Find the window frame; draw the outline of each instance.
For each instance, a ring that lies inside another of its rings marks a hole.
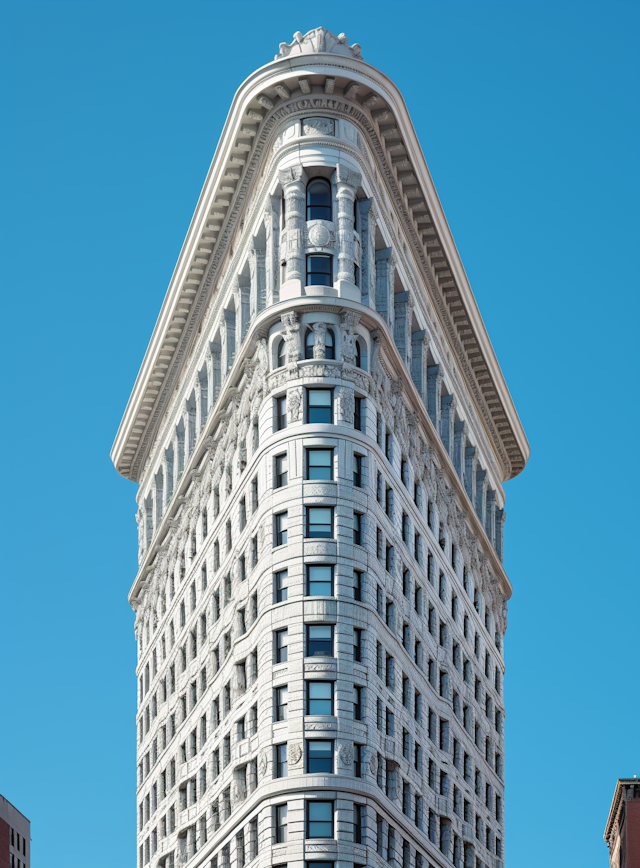
[[[281,528],[280,524],[284,516],[285,524],[288,524],[288,510],[285,510],[278,513],[274,514],[274,547],[279,547],[287,544],[288,536],[288,527]]]
[[[335,739],[321,739],[313,738],[311,739],[306,739],[305,757],[307,773],[312,774],[334,774]],[[329,744],[331,749],[330,764],[330,770],[310,771],[310,745],[321,743]]]
[[[305,596],[312,597],[316,597],[335,596],[335,564],[315,563],[305,564]],[[311,585],[311,581],[318,582],[321,580],[312,580],[310,577],[310,570],[317,567],[328,568],[330,571],[330,582],[331,594],[315,594],[310,592]]]
[[[305,624],[305,658],[322,657],[326,657],[335,658],[335,624],[327,624],[315,623],[313,624]],[[330,638],[329,640],[331,645],[329,654],[310,654],[310,642],[314,641],[318,642],[327,640],[316,639],[314,640],[310,639],[310,631],[317,627],[324,627],[330,629]]]
[[[328,222],[333,222],[333,194],[331,184],[329,180],[320,176],[316,176],[308,180],[305,191],[305,214],[306,222],[313,220],[324,220]],[[315,195],[311,189],[314,184],[316,185],[321,184],[325,189],[325,195],[328,190],[328,205],[315,205],[310,202],[310,197]],[[310,209],[319,208],[325,209],[325,216],[310,216]],[[326,216],[327,210],[329,216]]]
[[[306,387],[306,399],[305,403],[306,417],[306,424],[334,424],[334,389],[322,387]],[[310,412],[314,410],[327,409],[325,405],[311,406],[310,401],[311,395],[318,392],[329,393],[330,399],[328,407],[329,421],[310,421]]]
[[[334,682],[331,680],[309,679],[305,681],[305,714],[308,716],[334,716],[335,712],[334,704],[335,700],[335,695]],[[325,697],[311,697],[310,693],[312,688],[318,685],[329,685],[330,695],[329,700]],[[328,702],[329,711],[311,711],[311,702]]]
[[[273,573],[273,591],[274,603],[286,602],[288,599],[288,584],[283,586],[279,585],[279,580],[284,577],[284,578],[288,579],[288,569],[284,569],[278,570]],[[284,596],[282,595],[284,590]]]
[[[307,253],[305,259],[305,287],[316,286],[333,287],[333,257],[331,254],[319,253]],[[312,266],[312,260],[327,262],[328,268],[326,271],[315,270]],[[318,280],[323,277],[325,277],[325,280]]]
[[[305,448],[305,472],[306,480],[323,482],[326,481],[334,481],[334,447],[309,446]],[[317,453],[329,453],[329,459],[328,465],[310,465],[310,459],[311,455]],[[311,476],[310,471],[312,466],[316,468],[328,467],[329,473],[328,478]]]
[[[327,506],[313,504],[309,505],[305,505],[305,539],[335,539],[335,523],[334,506]],[[311,510],[328,510],[330,513],[329,533],[311,533],[311,528],[312,524],[317,527],[327,527],[327,525],[311,521]]]

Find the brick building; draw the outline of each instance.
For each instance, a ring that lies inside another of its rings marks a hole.
[[[4,797],[0,795],[0,868],[30,868],[30,821]]]
[[[640,868],[640,782],[636,777],[627,779],[618,779],[607,823],[604,834],[604,838],[609,848],[610,868]]]

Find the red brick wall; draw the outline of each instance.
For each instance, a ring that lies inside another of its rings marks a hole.
[[[627,801],[626,806],[626,868],[640,868],[640,799],[632,799]]]
[[[4,820],[0,819],[0,868],[9,868],[10,862],[10,827]]]

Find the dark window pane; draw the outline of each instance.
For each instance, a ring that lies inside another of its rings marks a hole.
[[[333,762],[332,764],[333,745],[333,741],[324,741],[314,740],[308,742],[308,772],[325,772],[332,773]]]
[[[321,219],[330,221],[332,219],[331,198],[331,187],[329,183],[326,179],[314,179],[309,182],[307,186],[307,220]]]
[[[307,628],[307,636],[308,640],[307,645],[307,656],[333,656],[333,627],[330,625],[309,625]]]
[[[332,260],[331,256],[325,255],[307,255],[307,265],[306,286],[315,285],[332,286]]]

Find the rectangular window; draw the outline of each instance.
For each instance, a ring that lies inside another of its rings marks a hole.
[[[333,715],[333,681],[307,681],[307,715]]]
[[[354,429],[364,432],[364,424],[365,420],[364,415],[365,399],[359,397],[355,397],[354,408]]]
[[[354,777],[362,777],[363,749],[364,746],[360,744],[354,744]]]
[[[353,810],[353,815],[354,819],[353,826],[353,837],[354,843],[362,843],[363,831],[362,827],[363,823],[363,805],[354,803]]]
[[[287,645],[288,635],[287,627],[274,632],[274,663],[283,663],[288,661],[288,649]]]
[[[287,828],[288,824],[287,815],[288,812],[286,804],[275,806],[274,810],[275,830],[275,843],[285,843],[287,840]]]
[[[307,625],[307,657],[324,656],[333,657],[333,625]]]
[[[327,801],[307,801],[307,838],[333,838],[334,834],[334,824],[333,820],[334,806],[333,802]],[[327,864],[312,862],[311,865],[315,866]]]
[[[333,449],[320,449],[310,448],[306,450],[307,464],[307,479],[312,480],[333,480]]]
[[[307,423],[312,424],[331,424],[333,421],[333,395],[331,389],[307,389]]]
[[[354,454],[353,459],[353,485],[356,487],[362,487],[362,472],[363,456],[359,454]]]
[[[274,602],[279,603],[287,600],[288,592],[287,584],[288,580],[288,570],[280,570],[274,574]]]
[[[287,415],[286,396],[281,396],[275,399],[275,430],[281,430],[287,428]]]
[[[285,486],[288,484],[288,455],[285,453],[275,457],[275,487],[277,488]]]
[[[355,545],[362,545],[362,536],[363,514],[354,511],[353,516],[353,541]]]
[[[354,570],[354,600],[358,601],[362,601],[363,579],[363,575],[362,571]]]
[[[286,777],[288,773],[287,750],[287,743],[274,745],[274,771],[276,779]]]
[[[362,662],[362,647],[363,641],[362,637],[363,631],[361,628],[354,628],[354,662]]]
[[[307,743],[307,773],[333,773],[333,740],[309,740]]]
[[[354,720],[363,720],[363,707],[362,703],[363,691],[363,687],[358,685],[354,685]]]
[[[274,689],[274,720],[278,722],[287,720],[288,694],[287,684]]]
[[[331,538],[333,535],[333,507],[308,506],[306,509],[306,534],[307,538]]]
[[[333,596],[333,566],[329,565],[307,565],[307,596]]]
[[[283,512],[275,515],[274,520],[275,547],[287,544],[287,526],[288,512]]]
[[[306,286],[313,286],[317,285],[328,286],[332,286],[332,257],[328,255],[313,254],[306,257]]]

